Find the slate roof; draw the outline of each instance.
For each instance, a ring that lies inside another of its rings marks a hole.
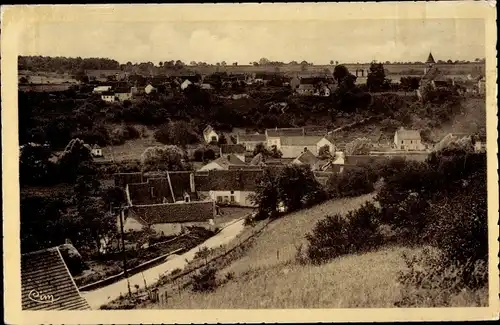
[[[210,162],[219,164],[222,168],[228,169],[230,165],[235,165],[240,166],[245,165],[245,162],[243,161],[233,154],[229,154],[229,155],[222,156]]]
[[[389,157],[387,156],[363,155],[346,155],[344,159],[344,164],[347,165],[358,166],[367,164],[371,164],[389,159]]]
[[[284,136],[280,138],[281,146],[313,146],[317,144],[323,137],[321,136]]]
[[[291,136],[302,136],[306,133],[305,132],[304,128],[277,128],[273,129],[266,129],[265,133],[267,137],[272,137]]]
[[[264,134],[238,134],[237,137],[237,141],[238,143],[251,142],[260,142],[264,143],[266,140],[266,135]]]
[[[196,193],[191,193],[190,178],[191,172],[180,171],[176,172],[168,172],[168,178],[166,172],[152,177],[147,177],[147,182],[137,183],[129,183],[127,189],[128,195],[133,205],[157,204],[164,203],[165,200],[170,203],[174,203],[168,179],[169,176],[173,192],[174,192],[175,201],[179,201],[184,199],[184,194],[187,193],[190,195],[192,200],[197,198],[196,196],[192,196]],[[153,197],[151,194],[151,188],[153,188]]]
[[[212,190],[217,191],[235,190],[242,191],[254,191],[257,187],[259,179],[263,172],[263,169],[254,169],[250,170],[214,170],[199,172],[195,173],[195,181],[198,191],[208,191]]]
[[[399,140],[419,140],[421,139],[420,132],[416,130],[412,130],[401,128],[396,131]]]
[[[308,150],[306,150],[297,157],[296,160],[297,160],[303,164],[307,164],[312,166],[317,163],[319,159],[312,153]]]
[[[240,144],[222,144],[220,150],[221,148],[221,155],[234,153],[235,154],[241,154],[246,152],[246,149],[244,145]]]
[[[118,173],[114,174],[114,182],[115,186],[123,188],[125,188],[126,185],[130,183],[142,183],[143,181],[143,177],[142,173]]]
[[[25,254],[21,255],[21,273],[22,307],[23,310],[90,310],[90,307],[86,300],[81,296],[75,283],[68,269],[58,248],[56,247]],[[40,294],[51,295],[55,298],[52,303],[42,303],[31,300],[30,295],[32,296],[35,291]]]
[[[173,203],[164,204],[144,205],[134,206],[127,209],[127,216],[135,217],[140,223],[151,225],[151,224],[172,223],[197,222],[205,222],[215,217],[215,202],[211,201],[191,201],[193,202]]]

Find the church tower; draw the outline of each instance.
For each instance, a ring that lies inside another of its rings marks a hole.
[[[431,52],[430,52],[426,62],[425,61],[426,67],[424,70],[424,74],[426,74],[432,67],[435,63],[435,61]]]

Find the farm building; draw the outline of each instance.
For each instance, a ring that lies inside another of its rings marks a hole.
[[[21,255],[21,294],[22,310],[90,310],[89,304],[81,295],[71,275],[60,251],[58,247],[54,247],[46,249],[28,253]]]
[[[219,140],[219,135],[209,124],[203,131],[203,135],[206,143],[214,142],[218,142]]]
[[[416,130],[407,130],[402,127],[396,131],[394,137],[394,145],[397,150],[424,150],[425,148],[423,144],[421,143],[421,139],[420,132]]]
[[[258,144],[260,143],[265,144],[267,140],[266,135],[264,134],[237,134],[237,144],[241,144],[244,145],[247,151],[253,151]]]

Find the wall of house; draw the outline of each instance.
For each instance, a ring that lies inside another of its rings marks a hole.
[[[258,141],[252,142],[253,141],[249,141],[247,142],[240,142],[237,144],[242,144],[244,145],[246,150],[249,151],[253,151],[257,145],[258,144],[263,142]]]
[[[212,170],[224,170],[224,168],[218,164],[214,162],[211,162],[203,166],[199,169],[199,171]]]
[[[399,140],[395,135],[395,144],[397,149],[402,150],[423,150],[424,148],[425,147],[421,144],[421,140]]]
[[[270,148],[274,145],[276,145],[277,149],[280,150],[281,148],[280,138],[278,137],[268,137],[267,140],[267,147]]]
[[[124,228],[124,232],[137,231],[138,231],[142,230],[144,226],[138,221],[135,218],[131,217],[127,217],[125,220],[123,227]],[[120,224],[119,217],[117,217],[117,228],[119,231],[120,227]]]
[[[115,100],[115,96],[101,96],[102,100],[109,102],[114,102]]]
[[[215,141],[218,141],[219,139],[218,134],[213,130],[205,134],[204,135],[205,140],[208,144],[209,143],[211,142],[213,137],[215,137]]]
[[[121,94],[116,94],[116,95],[118,98],[118,100],[122,101],[131,99],[132,95],[131,93],[119,93]]]
[[[224,202],[231,204],[250,207],[254,206],[250,199],[250,195],[255,192],[251,191],[210,191],[206,194],[217,203],[222,202],[217,200],[219,196],[223,203]],[[234,201],[230,198],[233,197]]]
[[[282,158],[295,158],[299,156],[304,150],[305,147],[315,155],[317,155],[318,151],[318,149],[316,145],[310,145],[308,146],[281,146],[280,150],[283,154]]]
[[[215,227],[215,223],[212,224],[208,222],[188,222],[184,223],[168,223],[154,224],[150,227],[158,234],[166,236],[172,236],[180,234],[184,228],[191,227],[195,226],[213,230]]]
[[[335,147],[331,142],[324,138],[323,138],[316,144],[317,149],[316,149],[319,154],[319,149],[324,146],[327,145],[329,146],[329,149],[331,154],[335,153]]]

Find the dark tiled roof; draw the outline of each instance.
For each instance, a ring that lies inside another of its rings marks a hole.
[[[238,134],[237,137],[237,141],[238,143],[251,142],[262,142],[262,143],[266,142],[266,135],[264,134]]]
[[[184,199],[184,194],[186,193],[190,194],[191,199],[196,199],[191,192],[190,176],[191,172],[184,172],[171,172],[165,173],[156,177],[148,177],[146,182],[142,183],[135,183],[128,184],[128,190],[129,196],[133,205],[158,204],[165,202],[174,203],[171,190],[168,179],[170,177],[171,186],[174,193],[175,201],[179,201]]]
[[[224,144],[222,145],[221,146],[221,155],[225,154],[229,154],[233,153],[237,154],[238,153],[245,153],[246,151],[246,149],[244,145],[240,144]]]
[[[269,137],[291,136],[303,136],[305,132],[303,128],[277,128],[273,129],[266,129],[266,135]]]
[[[421,139],[420,132],[416,130],[410,130],[402,128],[401,128],[396,131],[399,140],[417,140]]]
[[[120,87],[122,88],[117,88],[115,89],[115,93],[122,93],[122,94],[126,93],[130,93],[131,91],[132,90],[128,87]]]
[[[305,151],[298,156],[297,159],[299,161],[303,164],[308,164],[312,166],[318,162],[318,159],[314,154],[307,150],[308,151]]]
[[[75,283],[73,280],[58,248],[52,248],[21,255],[21,277],[22,299],[22,310],[89,310],[90,307],[85,299],[81,296]],[[34,292],[46,295],[52,295],[55,300],[51,303],[42,303],[34,301],[30,298],[30,292],[32,298]]]
[[[254,169],[250,170],[214,170],[203,172],[197,172],[195,176],[195,182],[197,187],[197,191],[224,190],[254,191],[257,187],[259,179],[263,172],[263,169]]]
[[[434,58],[433,57],[431,52],[430,52],[426,62],[427,64],[431,63],[429,64],[434,64],[435,62]]]
[[[260,168],[254,165],[229,165],[228,168],[228,170],[243,170],[241,169],[248,170],[255,170]]]
[[[112,91],[104,91],[100,94],[103,96],[114,96],[115,93]]]
[[[283,146],[314,146],[324,137],[320,136],[284,136],[280,139],[282,147]]]
[[[114,174],[114,182],[115,186],[125,188],[126,185],[130,183],[141,183],[143,182],[143,178],[142,173],[116,173],[118,174]]]
[[[386,156],[363,155],[362,155],[346,155],[344,159],[345,166],[346,165],[351,165],[356,166],[375,163],[380,161],[384,161],[388,159],[388,157]]]
[[[172,223],[195,222],[205,222],[215,217],[215,203],[212,201],[193,201],[195,202],[183,203],[177,203],[161,204],[138,206],[133,206],[127,210],[128,215],[136,218],[139,222],[147,224]]]

